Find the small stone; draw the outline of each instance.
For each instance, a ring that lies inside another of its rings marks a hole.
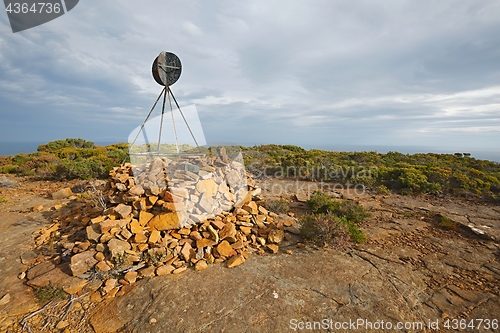
[[[267,239],[270,243],[274,243],[279,244],[283,241],[284,235],[284,231],[280,229],[274,229],[269,232]]]
[[[108,264],[104,261],[101,261],[95,266],[98,271],[106,272],[110,270],[111,270],[111,269]]]
[[[288,227],[292,227],[293,226],[293,222],[289,220],[288,220],[284,222],[284,226]]]
[[[113,208],[113,211],[122,218],[125,218],[129,216],[132,212],[132,207],[124,204],[119,204],[119,205]]]
[[[141,211],[139,214],[139,223],[141,226],[145,226],[153,217],[154,215],[151,213],[145,211]]]
[[[110,292],[110,291],[116,287],[118,280],[113,278],[114,279],[107,279],[103,288],[103,290],[106,294]]]
[[[59,200],[64,199],[73,195],[73,193],[71,189],[69,188],[64,188],[62,189],[57,191],[52,194],[52,199],[57,200]]]
[[[103,261],[105,259],[107,258],[103,255],[105,254],[101,252],[97,252],[94,257],[96,260]]]
[[[120,227],[120,223],[122,223],[118,220],[106,220],[102,222],[101,222],[97,225],[99,226],[99,230],[101,233],[105,233],[109,231],[114,228]]]
[[[165,266],[161,266],[156,269],[156,275],[159,276],[167,275],[172,273],[175,269],[172,265],[163,265]]]
[[[226,257],[230,257],[235,255],[237,254],[236,252],[231,246],[228,241],[224,240],[217,246],[217,252],[221,255]]]
[[[131,249],[130,244],[126,241],[116,239],[112,238],[107,244],[108,244],[108,248],[110,253],[113,258],[117,256],[122,255],[126,250],[130,250]]]
[[[101,235],[98,231],[97,225],[93,224],[88,226],[87,225],[86,231],[87,235],[87,239],[91,240],[95,242],[98,242]]]
[[[217,244],[218,242],[219,244],[219,236],[216,230],[210,225],[208,227],[208,232],[209,230],[210,234]]]
[[[197,240],[201,240],[203,238],[201,234],[197,231],[194,231],[190,233],[190,238],[197,241]]]
[[[208,268],[208,265],[206,261],[204,260],[199,260],[195,265],[195,269],[196,271],[200,271],[204,270]]]
[[[125,229],[122,230],[120,234],[122,236],[127,240],[133,236],[133,235],[129,230],[125,228]]]
[[[290,250],[286,250],[286,253],[292,255],[293,254],[293,250],[289,249]]]
[[[259,212],[257,205],[254,201],[250,201],[250,202],[242,207],[242,209],[247,211],[249,213],[253,215],[257,215]]]
[[[271,252],[275,254],[278,253],[279,249],[279,246],[275,244],[268,244],[267,247]]]
[[[129,193],[130,194],[134,196],[140,196],[144,194],[145,192],[142,186],[140,185],[134,185],[134,186],[130,188]]]
[[[68,325],[69,327],[69,322],[65,320],[61,320],[63,321],[59,321],[55,328],[61,330],[67,327]]]
[[[136,244],[137,243],[146,243],[148,241],[148,237],[142,232],[135,234],[134,239]]]
[[[131,284],[135,283],[138,275],[137,271],[129,271],[131,272],[127,272],[124,277],[125,281],[126,281]]]
[[[147,277],[151,277],[155,276],[155,270],[156,270],[155,266],[149,266],[140,270],[139,271],[140,276],[144,278]]]
[[[161,236],[160,232],[157,230],[153,230],[150,235],[149,238],[148,242],[151,244],[155,244],[156,243],[160,240]]]
[[[119,287],[116,287],[112,289],[106,294],[105,299],[106,297],[106,299],[115,297],[117,293],[118,293],[120,289]]]
[[[98,303],[102,301],[102,299],[101,295],[97,292],[92,292],[94,293],[91,293],[90,297],[90,301],[94,303]]]
[[[71,257],[70,269],[71,269],[73,276],[78,276],[86,272],[94,266],[98,262],[94,257],[96,251],[86,251],[75,255]]]
[[[223,229],[225,227],[225,223],[223,221],[219,220],[215,220],[210,222],[213,227],[219,230]]]
[[[43,205],[39,204],[37,206],[36,204],[33,208],[33,212],[41,212],[43,209]]]
[[[11,298],[10,293],[9,295],[8,293],[4,295],[0,300],[0,306],[1,306],[5,305],[9,303]]]
[[[191,232],[189,228],[182,228],[178,230],[178,233],[181,235],[189,235],[190,233]]]
[[[180,220],[178,214],[179,213],[172,212],[168,213],[165,213],[157,215],[156,215],[149,221],[148,225],[149,225],[153,228],[160,231],[164,230],[168,230],[177,229],[180,227]]]
[[[186,242],[183,247],[181,251],[181,253],[185,261],[188,262],[190,260],[191,254],[191,249],[192,249],[191,245],[187,242]]]
[[[130,224],[130,231],[134,234],[140,233],[143,229],[143,227],[138,220],[133,220]]]
[[[25,251],[21,256],[21,260],[22,264],[26,265],[30,265],[34,263],[38,257],[38,254],[33,251]]]
[[[106,220],[106,216],[101,216],[91,219],[91,222],[94,224],[102,222],[105,220]]]
[[[149,324],[153,324],[157,322],[158,321],[154,318],[150,318],[149,320]]]
[[[251,227],[241,226],[239,228],[241,231],[242,232],[246,235],[250,235],[252,227],[251,229]]]
[[[266,243],[266,239],[262,237],[257,237],[256,241],[261,245],[264,246]]]
[[[227,262],[227,266],[228,268],[232,268],[240,265],[245,262],[245,259],[241,253],[230,258]]]
[[[268,215],[269,211],[265,208],[261,206],[258,206],[258,212],[263,215]]]
[[[220,239],[234,238],[237,232],[235,225],[232,223],[226,223],[222,229],[222,230],[219,231],[219,235]]]
[[[183,272],[187,270],[187,266],[182,266],[176,269],[171,273],[175,274],[178,274]]]

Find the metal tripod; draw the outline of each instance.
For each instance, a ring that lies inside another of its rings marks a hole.
[[[146,124],[162,95],[163,95],[162,111],[161,116],[159,132],[157,149],[156,153],[149,152],[148,154],[155,154],[160,155],[161,139],[162,135],[163,123],[165,112],[165,106],[167,98],[171,115],[176,148],[177,154],[180,153],[178,140],[176,128],[174,118],[174,114],[171,100],[173,100],[183,119],[199,151],[201,151],[197,141],[182,111],[174,95],[169,86],[165,86],[162,91],[159,95],[153,106],[148,114],[136,136],[129,148],[129,153],[136,142],[141,132],[143,131]]]

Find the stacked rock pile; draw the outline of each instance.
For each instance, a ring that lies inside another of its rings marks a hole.
[[[85,288],[93,292],[93,299],[115,296],[123,285],[134,283],[138,279],[169,274],[178,274],[192,267],[198,271],[208,268],[211,263],[224,263],[230,268],[240,265],[254,252],[278,253],[280,245],[284,239],[290,239],[290,232],[296,233],[295,221],[287,216],[279,216],[260,205],[260,190],[249,176],[245,174],[245,188],[241,187],[241,168],[234,162],[224,163],[232,167],[217,171],[204,166],[198,169],[184,160],[169,170],[176,175],[174,181],[169,178],[165,166],[169,162],[159,158],[140,167],[150,171],[139,173],[139,180],[131,164],[125,164],[112,170],[104,191],[95,194],[94,202],[112,206],[100,210],[87,199],[81,207],[72,208],[67,214],[59,213],[54,215],[54,224],[40,231],[35,243],[41,248],[49,245],[60,249],[60,254],[55,261],[62,272],[69,265],[72,281],[69,287],[63,287],[69,283],[61,281],[62,288],[71,293],[78,292]],[[38,287],[55,283],[28,271],[28,284]],[[158,186],[160,181],[165,181],[165,188]],[[234,182],[227,181],[229,175],[234,178]],[[31,270],[38,270],[36,265]]]

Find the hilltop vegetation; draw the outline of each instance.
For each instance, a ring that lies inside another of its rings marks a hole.
[[[403,194],[413,194],[424,193],[480,196],[495,201],[500,200],[500,164],[492,161],[480,160],[459,154],[405,154],[394,152],[383,154],[375,152],[332,152],[313,149],[308,150],[292,145],[262,145],[251,147],[241,147],[247,169],[257,177],[283,177],[339,183],[344,185],[353,186],[361,184],[382,193],[393,191]],[[92,142],[81,139],[67,139],[54,141],[38,147],[38,152],[30,154],[20,154],[8,157],[0,157],[0,173],[10,173],[52,179],[82,179],[107,177],[109,170],[124,161],[128,161],[128,144],[122,143],[106,146],[97,146]]]
[[[286,145],[262,145],[244,149],[245,164],[249,170],[258,176],[276,176],[330,182],[338,182],[342,184],[360,184],[373,188],[382,193],[389,190],[405,194],[432,193],[436,194],[441,192],[456,195],[471,195],[480,196],[499,201],[500,187],[500,164],[492,161],[480,160],[459,154],[404,154],[397,152],[389,152],[385,154],[374,152],[331,152],[313,149],[307,150],[296,146]]]
[[[53,179],[72,179],[77,178],[84,179],[106,177],[113,166],[118,165],[127,158],[128,145],[123,143],[106,146],[97,146],[92,142],[81,139],[68,139],[64,140],[59,140],[47,143],[38,147],[37,152],[29,154],[20,154],[12,156],[0,158],[0,173],[11,173],[42,178]]]

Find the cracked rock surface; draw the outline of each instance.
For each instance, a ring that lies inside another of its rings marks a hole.
[[[66,327],[71,332],[292,332],[291,323],[320,321],[326,319],[338,322],[362,319],[374,322],[424,322],[439,320],[439,332],[456,331],[443,329],[446,319],[500,319],[500,249],[499,244],[500,210],[497,206],[451,198],[363,195],[357,196],[347,192],[337,194],[360,202],[372,215],[360,226],[367,236],[367,243],[346,249],[297,247],[294,243],[280,247],[278,254],[253,255],[240,266],[229,269],[222,265],[213,265],[201,271],[190,269],[181,274],[172,274],[144,279],[124,287],[122,294],[88,306],[72,308],[65,321],[71,325]],[[20,187],[3,189],[1,194],[10,200],[0,208],[1,230],[0,245],[0,331],[13,332],[22,331],[15,324],[24,316],[40,307],[33,295],[33,291],[17,277],[38,257],[28,250],[32,247],[31,233],[42,226],[50,225],[47,212],[37,212],[37,205],[49,209],[57,203],[42,196],[54,190],[44,183],[30,184],[20,182]],[[456,224],[456,230],[441,227],[436,219],[440,216],[445,216]],[[303,205],[295,202],[291,207],[299,216]],[[401,332],[426,332],[437,331],[424,328]],[[495,332],[499,329],[476,329],[470,332]],[[307,197],[308,193],[291,193],[287,198],[295,196]],[[85,323],[77,323],[83,313],[87,314]],[[263,197],[269,195],[263,186]],[[472,228],[483,230],[484,234],[476,232]],[[395,332],[381,329],[376,332]],[[324,332],[329,330],[302,330]],[[355,331],[333,329],[329,331]],[[370,329],[358,329],[360,333]]]
[[[361,227],[369,237],[366,243],[346,250],[326,249],[293,249],[293,255],[285,255],[286,247],[279,256],[253,256],[237,269],[229,270],[221,266],[214,266],[202,273],[191,271],[182,276],[162,277],[140,282],[130,287],[124,296],[104,302],[94,310],[91,323],[96,332],[223,332],[281,332],[292,331],[291,320],[310,322],[328,319],[343,321],[362,319],[369,321],[402,322],[424,322],[439,320],[440,331],[447,331],[444,326],[446,319],[499,319],[500,309],[499,287],[500,275],[500,253],[498,242],[494,240],[500,227],[500,213],[498,207],[429,197],[375,196],[363,195],[354,198],[373,214]],[[482,237],[468,228],[467,222],[480,220],[482,225],[489,225],[490,236]],[[436,214],[445,215],[457,223],[457,230],[442,229],[435,221]],[[485,333],[496,329],[474,329]],[[424,327],[411,332],[431,331]]]

